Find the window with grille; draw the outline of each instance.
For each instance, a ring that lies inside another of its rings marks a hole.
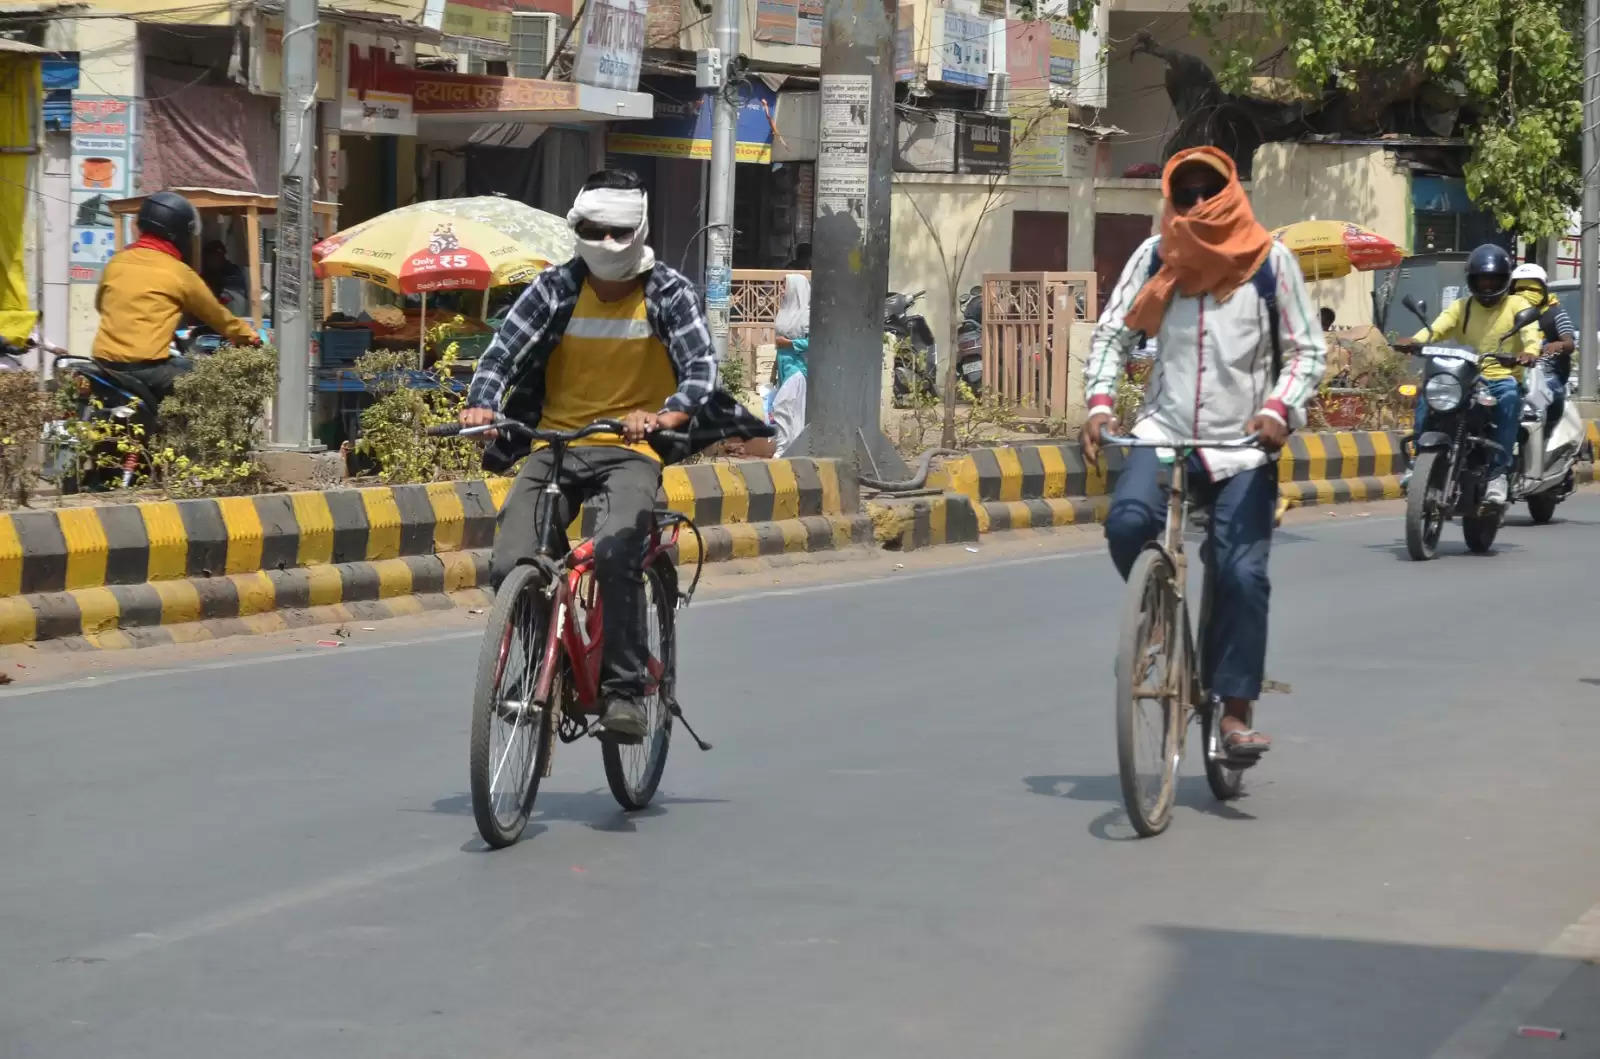
[[[563,30],[559,15],[541,12],[520,12],[513,14],[510,45],[511,53],[507,71],[510,76],[537,79],[542,77]],[[489,73],[489,62],[474,56],[469,63],[470,72],[477,74]]]

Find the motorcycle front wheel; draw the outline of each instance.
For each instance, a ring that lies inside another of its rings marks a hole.
[[[1419,454],[1413,468],[1410,486],[1408,490],[1405,529],[1407,551],[1414,561],[1427,561],[1435,557],[1446,516],[1445,505],[1445,488],[1449,470],[1448,454],[1438,451],[1427,451]]]

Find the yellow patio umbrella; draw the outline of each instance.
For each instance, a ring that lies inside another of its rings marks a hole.
[[[1306,279],[1313,281],[1347,276],[1353,271],[1369,271],[1398,267],[1404,259],[1404,251],[1398,244],[1365,227],[1346,221],[1307,220],[1276,229],[1271,235],[1296,254]]]
[[[401,294],[425,294],[431,292],[485,289],[528,281],[553,261],[550,251],[527,245],[515,236],[477,220],[427,209],[387,214],[322,241],[312,249],[318,276],[357,278],[373,282]]]
[[[369,281],[401,294],[421,294],[424,332],[429,292],[482,290],[486,305],[490,288],[528,282],[549,265],[571,259],[575,250],[574,236],[563,219],[501,195],[420,202],[385,213],[319,242],[311,250],[317,277],[345,277]]]

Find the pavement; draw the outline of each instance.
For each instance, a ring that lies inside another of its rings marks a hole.
[[[1443,1059],[1600,1056],[1600,843],[1596,842],[1600,676],[1590,591],[1600,493],[1581,492],[1550,526],[1508,525],[1491,557],[1468,557],[1453,526],[1435,563],[1405,560],[1396,504],[1295,512],[1276,540],[1270,676],[1293,686],[1257,713],[1277,744],[1235,804],[1213,803],[1191,756],[1170,831],[1136,840],[1119,806],[1112,718],[1114,618],[1122,590],[1092,529],[724,580],[680,617],[684,706],[714,752],[676,741],[656,806],[628,817],[614,807],[593,745],[562,746],[524,842],[490,854],[476,836],[466,795],[467,704],[477,633],[464,616],[356,631],[345,649],[279,642],[31,659],[0,696],[0,1059],[44,1057],[764,1057],[1333,1057]],[[1521,1024],[1564,1029],[1563,1041],[1514,1037]]]

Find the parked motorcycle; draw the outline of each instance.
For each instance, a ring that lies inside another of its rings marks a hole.
[[[1465,540],[1472,553],[1486,553],[1492,546],[1504,515],[1504,506],[1485,504],[1484,497],[1493,474],[1499,446],[1492,440],[1495,401],[1482,378],[1482,363],[1491,358],[1510,364],[1516,364],[1516,355],[1480,352],[1464,345],[1433,343],[1426,306],[1407,295],[1401,303],[1429,328],[1430,341],[1419,352],[1424,361],[1422,389],[1426,410],[1420,431],[1413,437],[1416,455],[1408,491],[1405,527],[1407,551],[1415,561],[1433,559],[1445,521],[1461,516]],[[1528,307],[1516,315],[1512,329],[1499,340],[1502,344],[1539,317],[1539,309]]]
[[[890,293],[885,300],[884,321],[885,344],[893,346],[893,399],[896,406],[904,406],[913,396],[937,398],[938,393],[936,340],[924,316],[910,311],[926,292],[918,291],[912,294]]]
[[[982,343],[983,300],[981,286],[974,286],[961,300],[962,321],[957,330],[957,374],[975,397],[981,393],[983,370]]]

